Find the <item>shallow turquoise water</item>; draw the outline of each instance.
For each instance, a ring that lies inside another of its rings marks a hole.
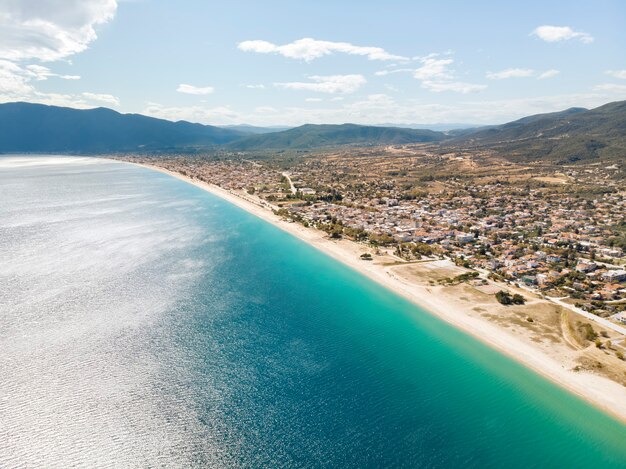
[[[0,387],[0,467],[36,463],[143,466],[300,467],[626,467],[626,428],[586,403],[278,229],[201,190],[166,175],[119,163],[85,160],[0,158],[0,283],[11,287],[0,292],[0,373],[4,378]]]

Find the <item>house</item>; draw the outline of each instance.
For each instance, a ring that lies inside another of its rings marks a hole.
[[[621,282],[626,280],[626,270],[618,269],[620,270],[610,270],[602,274],[602,279],[607,281],[614,282]]]
[[[466,234],[465,233],[461,234],[457,234],[456,238],[459,243],[463,244],[470,243],[474,241],[474,235],[470,234]]]
[[[584,273],[588,273],[592,272],[598,268],[597,264],[596,264],[592,262],[586,263],[588,262],[580,262],[576,265],[575,270],[578,272]]]
[[[616,314],[612,316],[612,318],[624,324],[626,324],[626,311],[622,311],[622,312]]]
[[[600,249],[601,255],[602,254],[608,257],[619,258],[623,257],[623,252],[621,249],[617,249],[603,248],[604,249]]]

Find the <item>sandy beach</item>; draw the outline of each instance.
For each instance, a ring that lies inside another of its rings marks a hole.
[[[273,213],[271,209],[243,193],[236,194],[213,185],[152,165],[140,165],[172,176],[192,184],[217,196],[280,228],[357,271],[422,308],[537,372],[626,423],[626,387],[619,381],[624,379],[622,365],[591,346],[583,350],[574,343],[560,337],[558,341],[551,337],[548,329],[542,331],[537,323],[518,319],[530,315],[540,315],[542,311],[560,311],[553,308],[561,308],[540,298],[532,298],[512,321],[508,316],[512,310],[505,310],[493,301],[493,294],[487,295],[469,286],[444,287],[425,280],[419,276],[430,270],[452,270],[456,268],[449,260],[432,260],[429,265],[413,263],[405,265],[390,256],[375,256],[374,261],[362,261],[359,254],[374,251],[367,246],[347,240],[330,240],[324,232],[285,220]],[[579,366],[583,352],[585,360],[596,360],[604,375]],[[615,365],[615,379],[609,379],[605,371]],[[612,338],[619,339],[612,330]],[[601,327],[593,326],[602,332]]]

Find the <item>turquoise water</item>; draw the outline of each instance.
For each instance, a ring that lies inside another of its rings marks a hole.
[[[0,158],[0,284],[7,286],[0,293],[0,467],[27,465],[271,467],[536,467],[626,467],[626,427],[530,371],[435,318],[291,236],[208,193],[166,175],[120,163],[83,159],[43,158]]]

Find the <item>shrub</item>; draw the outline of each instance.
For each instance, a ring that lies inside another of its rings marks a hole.
[[[578,325],[578,330],[581,334],[583,338],[590,341],[598,339],[598,335],[590,324],[586,323],[583,323],[579,322]]]

